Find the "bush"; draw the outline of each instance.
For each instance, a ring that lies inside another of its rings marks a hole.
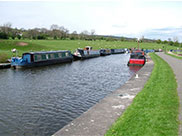
[[[19,36],[18,34],[17,37],[20,41],[21,37],[20,34]]]
[[[5,33],[0,32],[0,39],[8,39],[10,37]]]
[[[38,34],[37,39],[41,40],[46,39],[48,38],[44,35],[39,35]]]
[[[5,53],[0,53],[0,63],[8,62],[7,61],[8,59],[8,55]]]

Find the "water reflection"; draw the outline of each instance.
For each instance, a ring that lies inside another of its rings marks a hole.
[[[129,66],[130,71],[134,72],[135,73],[141,69],[143,67],[141,66]]]

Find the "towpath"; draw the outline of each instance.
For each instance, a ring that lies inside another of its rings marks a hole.
[[[137,72],[138,76],[134,76],[128,81],[119,89],[115,91],[114,92],[103,99],[98,103],[86,112],[84,113],[79,117],[71,122],[71,123],[64,127],[53,135],[51,136],[103,136],[109,128],[115,121],[124,111],[132,102],[133,98],[141,91],[145,84],[148,79],[149,78],[153,68],[153,62],[150,58],[147,63],[145,65],[141,70]]]
[[[175,75],[176,75],[176,78],[178,86],[177,91],[178,89],[178,94],[180,101],[179,116],[180,123],[179,130],[179,136],[182,136],[182,60],[180,60],[176,58],[170,56],[163,53],[157,53],[157,55],[161,57],[163,59],[170,65],[173,70]]]

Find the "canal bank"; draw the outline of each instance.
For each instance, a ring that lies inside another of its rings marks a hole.
[[[84,113],[81,116],[74,120],[70,123],[54,134],[53,136],[103,136],[109,128],[115,121],[124,111],[132,102],[133,98],[141,91],[149,77],[153,69],[154,64],[152,60],[148,58],[148,61],[143,68],[139,71],[138,71],[136,76],[134,76],[128,81],[120,88],[109,95],[107,96],[94,106]]]
[[[0,63],[0,69],[10,68],[11,66],[11,64],[9,63]]]

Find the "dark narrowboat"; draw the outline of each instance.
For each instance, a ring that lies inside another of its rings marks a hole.
[[[77,49],[74,53],[73,55],[74,59],[74,60],[78,60],[91,58],[100,56],[100,50],[92,50],[92,47],[88,46],[87,46],[83,49]]]
[[[133,51],[130,55],[130,60],[129,58],[128,66],[143,66],[145,64],[146,60],[145,55],[143,51],[137,50],[138,51]]]
[[[100,56],[112,55],[111,54],[111,50],[109,49],[101,49],[100,52]]]
[[[16,57],[12,57],[11,62],[11,66],[15,68],[24,67],[34,67],[48,65],[54,64],[67,62],[71,62],[73,61],[73,57],[70,51],[64,50],[66,51],[48,51],[38,52],[34,52],[24,53],[22,56],[22,58]]]
[[[114,54],[120,54],[125,53],[125,49],[111,49],[111,53]]]

